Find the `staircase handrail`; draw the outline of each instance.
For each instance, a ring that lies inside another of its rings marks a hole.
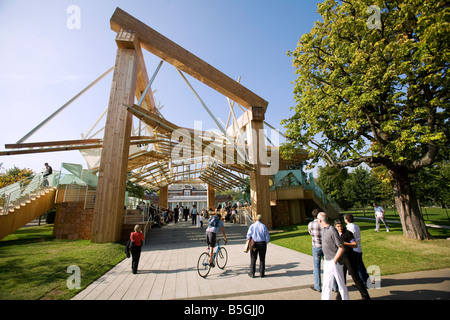
[[[25,201],[29,199],[29,198],[46,189],[46,187],[53,187],[55,184],[56,177],[60,175],[58,171],[54,171],[54,173],[45,177],[43,173],[35,174],[0,189],[0,197],[3,201],[0,202],[0,208],[3,207],[3,215],[6,215],[8,213],[8,209],[15,206],[19,202]]]
[[[309,173],[309,177],[301,170],[295,169],[297,170],[286,170],[280,171],[280,174],[274,176],[274,184],[271,189],[272,190],[294,189],[300,186],[296,184],[287,184],[279,185],[279,183],[291,172],[295,176],[304,190],[312,190],[315,197],[317,197],[325,207],[332,206],[337,212],[341,212],[342,210],[336,202],[328,195],[315,183],[313,173]]]

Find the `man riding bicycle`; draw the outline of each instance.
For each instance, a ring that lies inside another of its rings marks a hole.
[[[208,222],[208,227],[206,230],[206,239],[208,246],[208,250],[210,258],[209,259],[209,263],[211,264],[213,260],[213,248],[215,247],[216,243],[216,235],[220,227],[222,232],[225,242],[227,242],[224,225],[223,221],[221,219],[221,215],[222,214],[218,213],[217,214],[210,218]]]

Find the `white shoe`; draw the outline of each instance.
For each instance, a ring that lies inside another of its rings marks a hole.
[[[387,228],[386,232],[390,232],[389,228],[388,230]]]

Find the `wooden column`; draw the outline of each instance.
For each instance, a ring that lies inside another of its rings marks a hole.
[[[272,229],[272,220],[270,204],[269,183],[269,175],[261,175],[261,169],[268,166],[259,162],[259,150],[261,145],[265,144],[264,135],[260,134],[263,129],[264,113],[264,109],[260,107],[252,107],[249,112],[250,118],[246,126],[247,134],[247,139],[249,147],[249,153],[250,161],[253,165],[255,170],[249,173],[250,183],[250,190],[252,213],[254,219],[258,214],[262,215],[264,224],[270,229]]]
[[[214,187],[208,184],[207,187],[207,209],[212,208],[214,211],[215,209],[215,191]]]
[[[164,209],[168,208],[168,184],[167,186],[161,187],[160,186],[159,192],[160,190],[159,199],[159,207]]]
[[[123,220],[126,179],[131,131],[132,116],[123,105],[133,105],[135,99],[138,59],[134,47],[139,44],[133,33],[121,32],[117,35],[116,41],[118,46],[105,128],[98,183],[91,236],[91,242],[101,243],[106,242],[115,242],[120,240]]]

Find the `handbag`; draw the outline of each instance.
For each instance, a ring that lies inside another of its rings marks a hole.
[[[254,240],[251,238],[249,238],[246,242],[245,244],[244,251],[246,253],[250,250],[256,251],[255,250],[253,247],[254,245]]]
[[[125,253],[127,258],[130,258],[131,254],[130,253],[131,241],[129,238],[125,246]]]

